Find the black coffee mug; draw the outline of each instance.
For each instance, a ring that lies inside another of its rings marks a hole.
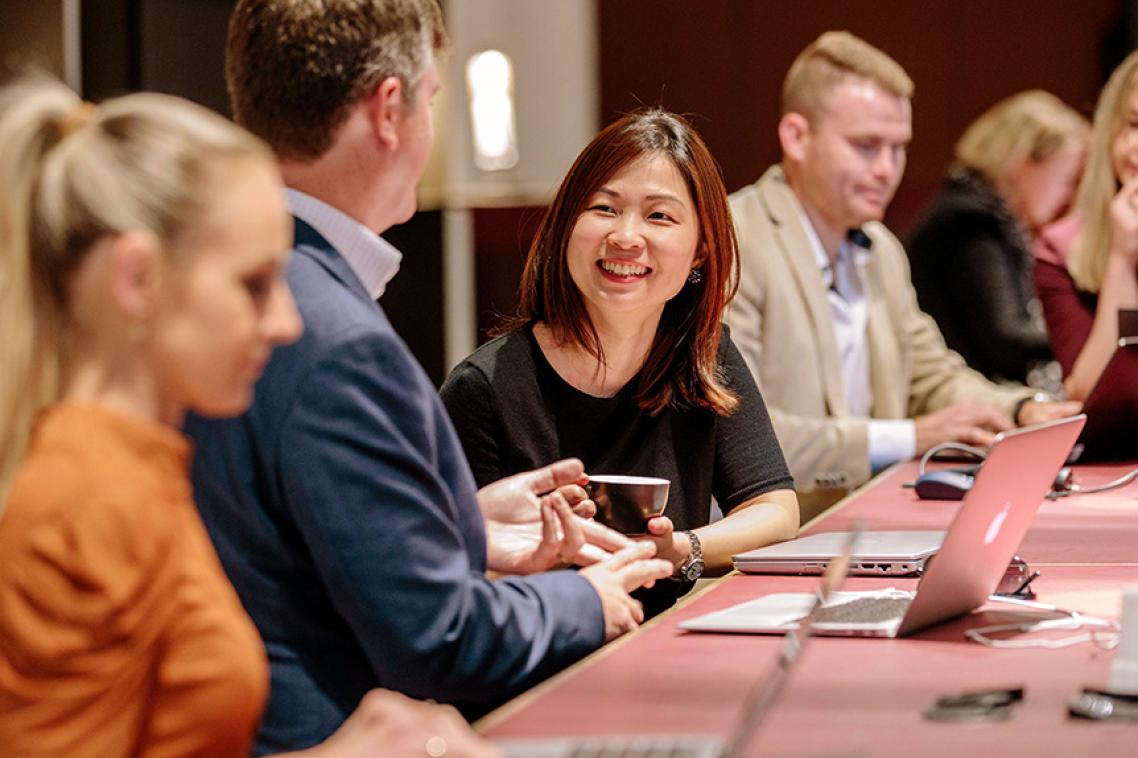
[[[592,475],[586,488],[597,507],[596,520],[617,531],[627,535],[641,535],[647,533],[647,522],[651,517],[662,514],[667,503],[670,481],[648,476],[603,475]]]

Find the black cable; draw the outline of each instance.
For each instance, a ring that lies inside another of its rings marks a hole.
[[[948,450],[952,450],[965,453],[972,456],[978,461],[985,461],[987,453],[984,449],[958,442],[945,442],[936,445],[927,450],[921,458],[919,462],[919,471],[918,476],[924,475],[926,471],[926,467],[928,463],[936,454]]]

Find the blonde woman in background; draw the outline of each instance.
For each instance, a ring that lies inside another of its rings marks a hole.
[[[1083,401],[1097,385],[1096,396],[1112,415],[1138,411],[1138,357],[1130,351],[1121,351],[1112,363],[1119,337],[1118,309],[1138,309],[1138,90],[1138,52],[1127,57],[1112,74],[1101,95],[1096,110],[1086,171],[1079,186],[1072,214],[1043,231],[1036,249],[1036,283],[1055,355],[1062,368],[1064,388],[1071,399]],[[1132,452],[1138,452],[1130,429],[1122,437],[1110,443],[1116,456],[1127,453],[1118,444],[1128,444]]]
[[[911,235],[907,247],[920,306],[936,320],[949,347],[961,353],[968,365],[993,380],[1016,381],[1055,391],[1059,390],[1058,371],[1051,362],[1050,344],[1034,288],[1031,245],[1039,230],[1067,212],[1085,161],[1089,122],[1047,91],[1033,90],[1012,95],[988,109],[970,125],[955,146],[955,159],[939,192]]]
[[[91,106],[54,81],[29,81],[6,88],[0,96],[0,374],[0,749],[7,756],[247,756],[268,690],[268,672],[262,643],[225,577],[192,501],[187,475],[190,446],[178,430],[185,412],[232,416],[247,409],[255,383],[274,346],[296,340],[302,326],[282,276],[292,233],[272,155],[262,143],[215,114],[171,97],[139,93]],[[430,736],[450,741],[449,755],[487,755],[487,750],[453,712],[375,691],[344,726],[313,753],[388,755],[419,753]]]

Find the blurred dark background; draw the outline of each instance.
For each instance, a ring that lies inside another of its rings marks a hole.
[[[902,237],[938,184],[956,138],[971,120],[1001,97],[1028,88],[1047,89],[1088,115],[1111,68],[1136,46],[1135,0],[798,0],[781,4],[744,0],[596,0],[598,126],[641,104],[659,104],[690,116],[721,163],[729,192],[755,180],[778,156],[775,136],[781,80],[794,56],[823,30],[848,29],[886,51],[903,65],[915,81],[914,136],[907,172],[886,220]],[[80,40],[82,93],[93,100],[138,88],[181,94],[227,114],[222,68],[225,26],[233,0],[0,0],[0,46],[5,76],[31,63],[59,73],[64,69],[60,29]],[[437,383],[445,376],[442,209],[425,207],[413,220],[385,235],[405,252],[403,267],[383,298],[385,310]],[[477,328],[481,340],[496,314],[511,311],[523,254],[543,209],[530,205],[472,209]],[[557,33],[548,28],[531,30],[533,34]]]

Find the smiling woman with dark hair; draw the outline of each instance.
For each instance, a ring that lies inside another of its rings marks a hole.
[[[524,267],[518,313],[502,333],[457,367],[441,391],[479,484],[569,455],[581,458],[590,472],[668,477],[672,484],[665,516],[649,523],[660,557],[673,561],[679,578],[696,579],[703,567],[713,574],[729,569],[731,554],[795,536],[799,513],[792,482],[757,387],[721,323],[723,309],[734,292],[738,252],[721,174],[702,139],[684,119],[660,109],[648,109],[622,118],[602,131],[576,159],[542,222]],[[654,591],[649,613],[675,601],[678,584]],[[708,525],[713,495],[727,516],[720,523]]]

